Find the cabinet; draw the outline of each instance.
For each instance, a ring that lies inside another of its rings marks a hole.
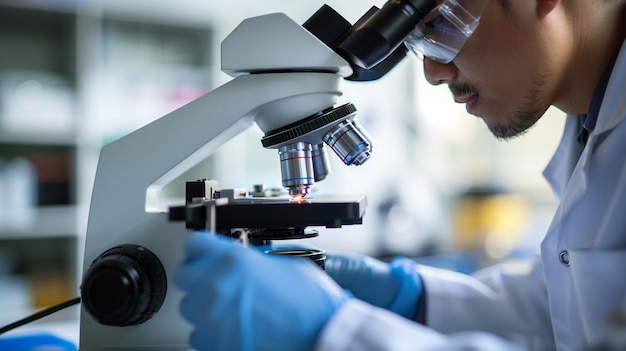
[[[0,296],[0,326],[37,309],[63,301],[78,294],[88,207],[98,157],[101,147],[204,94],[211,88],[213,79],[213,32],[210,25],[189,24],[164,18],[126,17],[99,9],[61,3],[57,6],[0,4]]]

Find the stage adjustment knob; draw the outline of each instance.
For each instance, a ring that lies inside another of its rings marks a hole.
[[[84,277],[81,289],[81,297],[82,303],[91,316],[101,324],[113,326],[127,326],[143,323],[155,315],[161,306],[165,298],[167,287],[166,272],[157,256],[144,247],[129,244],[125,244],[107,250],[94,260]]]

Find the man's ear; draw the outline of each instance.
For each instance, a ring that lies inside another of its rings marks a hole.
[[[537,15],[539,18],[543,18],[549,14],[552,11],[560,4],[561,0],[538,0],[537,3]]]

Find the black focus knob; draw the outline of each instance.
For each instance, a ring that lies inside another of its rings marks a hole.
[[[164,301],[167,289],[167,282],[165,270],[157,256],[144,247],[130,244],[125,244],[107,250],[94,260],[84,277],[81,289],[81,299],[84,306],[93,318],[101,324],[113,326],[127,326],[143,323],[155,315]]]

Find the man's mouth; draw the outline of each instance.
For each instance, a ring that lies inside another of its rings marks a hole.
[[[477,103],[478,103],[479,95],[475,93],[471,93],[473,94],[468,94],[457,96],[456,94],[454,97],[454,101],[458,103],[466,104],[466,109],[468,113],[473,114],[473,112]]]
[[[471,85],[466,83],[454,82],[449,84],[449,88],[452,93],[454,97],[454,102],[466,104],[466,108],[468,113],[472,114],[475,109],[479,99],[479,94],[477,89]]]

